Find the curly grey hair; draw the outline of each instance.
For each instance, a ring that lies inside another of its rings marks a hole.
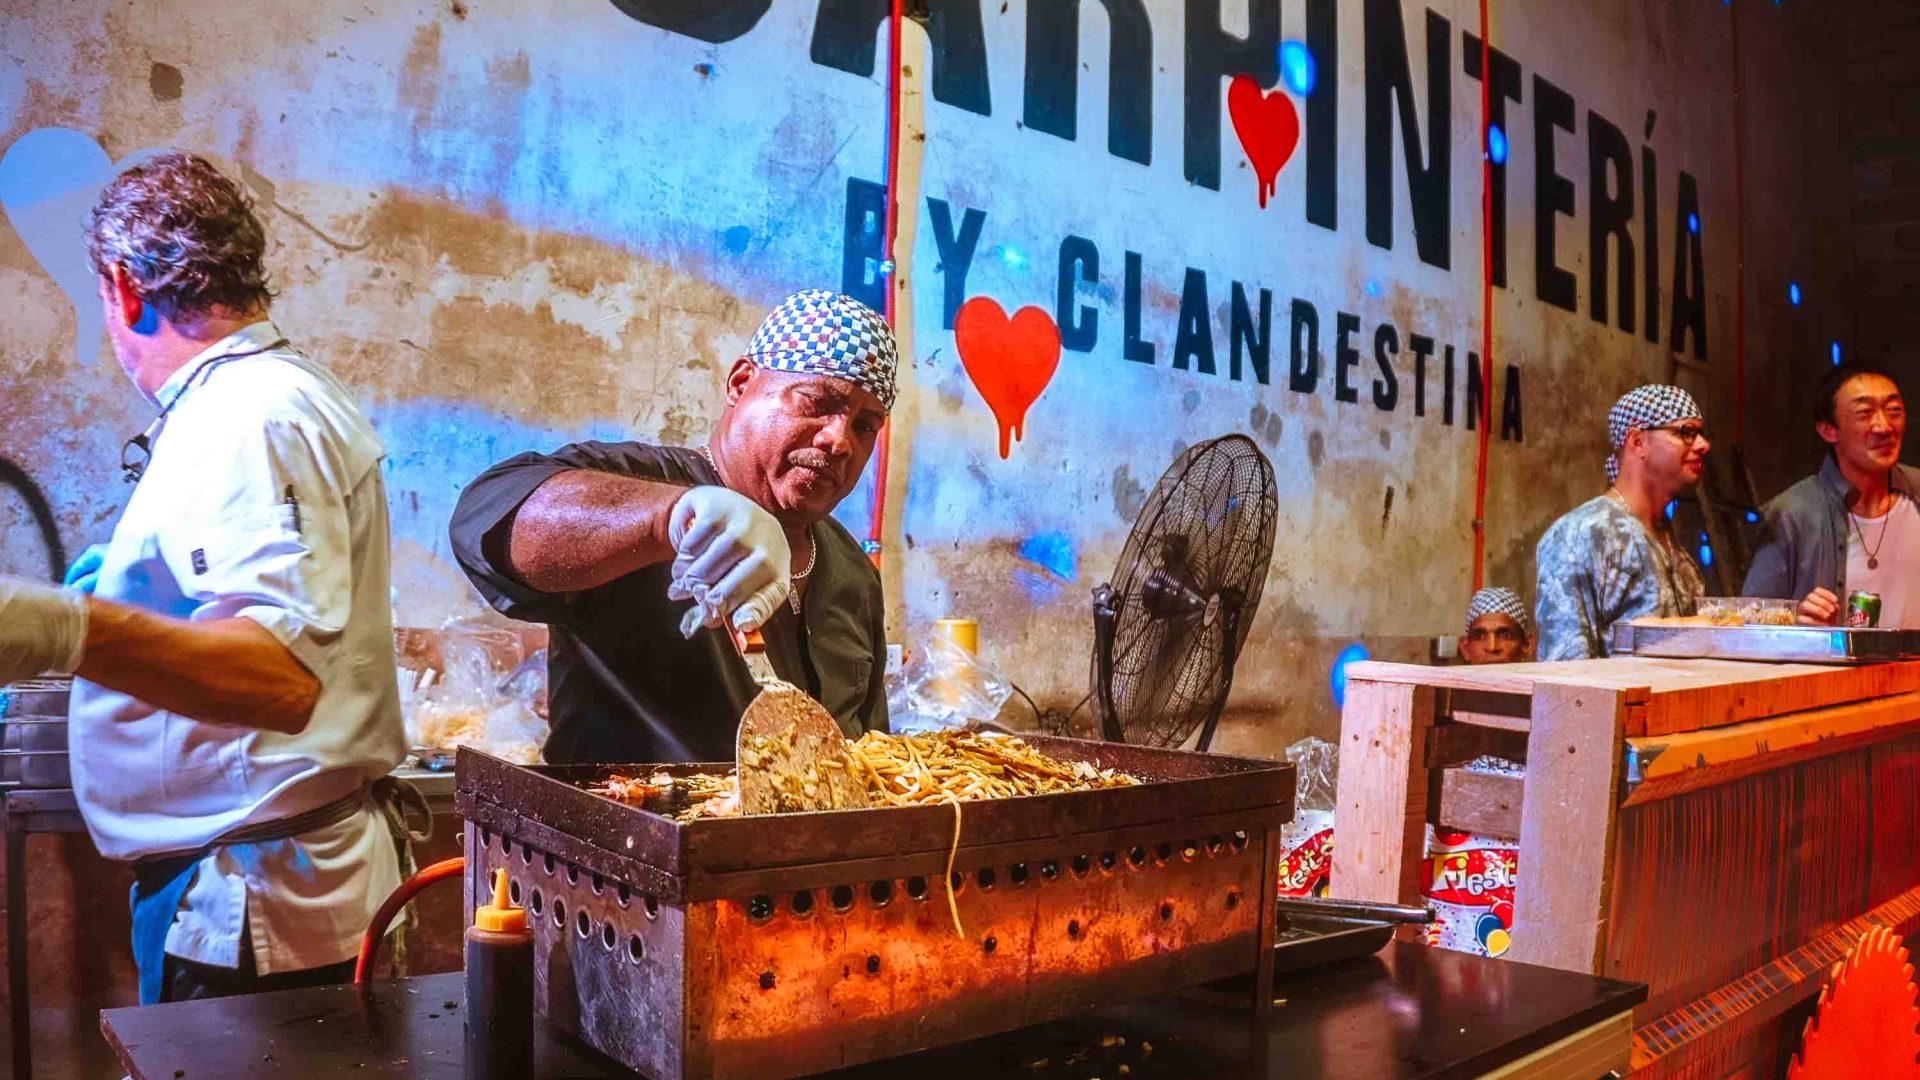
[[[206,159],[184,152],[167,152],[127,169],[108,183],[90,213],[86,231],[88,254],[93,270],[105,277],[110,266],[121,266],[143,299],[165,318],[203,314],[220,307],[242,314],[266,309],[272,298],[264,265],[265,233],[247,193]]]

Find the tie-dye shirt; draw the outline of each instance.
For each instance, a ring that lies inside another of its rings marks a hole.
[[[1576,507],[1551,525],[1536,547],[1536,619],[1539,661],[1607,657],[1614,623],[1639,617],[1693,615],[1704,589],[1700,572],[1684,549],[1657,542],[1639,520],[1612,498],[1602,495]]]

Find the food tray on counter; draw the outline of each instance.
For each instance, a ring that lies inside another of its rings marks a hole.
[[[1741,626],[1665,625],[1625,622],[1614,625],[1612,654],[1673,658],[1698,658],[1827,664],[1850,664],[1888,661],[1920,655],[1920,632],[1903,630],[1804,626],[1745,625]]]

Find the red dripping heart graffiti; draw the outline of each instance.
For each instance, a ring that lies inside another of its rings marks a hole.
[[[993,413],[999,428],[998,448],[1001,459],[1009,458],[1011,440],[1022,438],[1027,411],[1049,384],[1059,365],[1061,345],[1058,329],[1052,317],[1040,307],[1024,306],[1009,319],[1001,305],[989,297],[974,297],[961,306],[955,321],[956,344],[963,366]]]
[[[1300,124],[1295,105],[1281,88],[1265,94],[1252,78],[1243,74],[1232,78],[1228,94],[1229,112],[1235,131],[1259,180],[1259,206],[1264,208],[1276,185],[1276,177],[1291,156],[1298,142]]]

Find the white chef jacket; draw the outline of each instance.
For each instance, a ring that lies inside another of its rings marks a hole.
[[[71,766],[79,805],[97,847],[111,859],[135,860],[200,848],[237,826],[283,819],[328,803],[390,772],[406,750],[393,661],[387,507],[381,468],[384,448],[343,388],[325,369],[291,348],[273,324],[262,320],[222,340],[179,369],[156,394],[165,423],[153,442],[150,462],[111,538],[95,595],[186,620],[249,617],[273,633],[317,679],[321,689],[308,727],[296,736],[192,720],[82,680],[75,680],[70,711]],[[237,967],[239,940],[248,929],[258,973],[293,972],[353,957],[373,911],[398,883],[397,857],[383,818],[371,810],[294,839],[221,848],[202,860],[166,940],[168,953],[204,963]]]

